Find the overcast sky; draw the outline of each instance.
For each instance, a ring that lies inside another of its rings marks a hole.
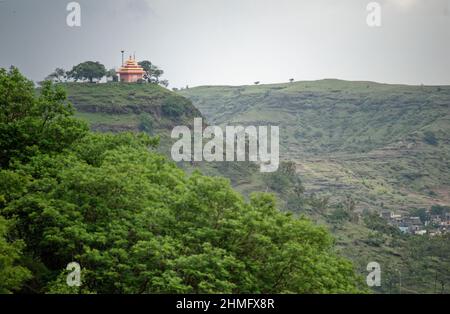
[[[378,0],[382,8],[382,26],[374,29],[366,24],[368,0],[78,0],[81,6],[81,27],[70,28],[66,23],[68,0],[0,0],[0,67],[18,66],[27,76],[35,80],[41,80],[56,67],[70,69],[73,65],[86,60],[99,61],[109,68],[120,66],[122,48],[128,53],[135,52],[138,60],[148,59],[163,69],[171,87],[223,84],[231,85],[250,84],[257,80],[263,83],[284,82],[291,78],[306,80],[333,78],[352,80],[367,80],[391,83],[450,85],[450,0]]]

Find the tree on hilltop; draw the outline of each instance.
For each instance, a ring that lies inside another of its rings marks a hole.
[[[119,78],[119,77],[115,69],[113,68],[109,70],[108,70],[106,74],[107,79],[108,78],[112,78],[110,79],[114,82],[118,82]]]
[[[73,67],[71,71],[68,72],[68,77],[73,79],[76,81],[81,80],[83,81],[88,80],[92,83],[95,80],[99,80],[104,77],[107,73],[106,69],[104,65],[99,62],[87,61],[77,65]]]
[[[147,60],[144,60],[138,63],[145,71],[144,77],[144,80],[150,83],[158,84],[162,85],[166,87],[170,84],[167,80],[162,80],[160,79],[161,77],[164,73],[165,72]]]
[[[67,80],[67,72],[62,68],[57,68],[44,79],[59,83],[63,82]]]

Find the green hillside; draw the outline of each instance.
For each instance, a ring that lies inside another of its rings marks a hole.
[[[87,120],[93,130],[105,131],[147,130],[151,133],[161,130],[168,130],[177,124],[192,123],[192,119],[201,115],[197,109],[193,107],[190,101],[156,84],[122,84],[118,83],[94,84],[65,83],[64,86],[68,94],[68,98],[74,105],[77,110],[77,116]]]
[[[209,123],[254,125],[269,124],[280,126],[281,157],[286,160],[294,160],[309,192],[327,193],[331,196],[350,193],[355,194],[359,209],[370,208],[406,209],[411,206],[428,206],[435,203],[449,204],[450,157],[450,86],[414,86],[381,84],[370,82],[353,82],[327,79],[327,80],[252,86],[206,86],[181,90],[180,94],[189,98],[206,117]]]

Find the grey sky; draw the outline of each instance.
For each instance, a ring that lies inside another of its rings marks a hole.
[[[450,84],[450,0],[378,0],[382,7],[382,27],[368,28],[366,21],[368,0],[81,0],[81,28],[71,28],[66,25],[68,0],[0,0],[0,67],[17,66],[31,79],[40,80],[57,67],[68,69],[75,64],[87,60],[100,61],[109,68],[120,66],[120,50],[124,49],[129,53],[135,52],[138,59],[147,59],[160,66],[173,87],[213,84],[250,84],[256,80],[263,83],[286,82],[290,77],[300,80],[331,78],[414,84]]]

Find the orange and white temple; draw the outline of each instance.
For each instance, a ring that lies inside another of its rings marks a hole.
[[[122,66],[117,72],[120,76],[120,81],[123,82],[136,82],[141,79],[143,79],[145,72],[142,67],[138,64],[136,60],[130,56],[128,60]]]

